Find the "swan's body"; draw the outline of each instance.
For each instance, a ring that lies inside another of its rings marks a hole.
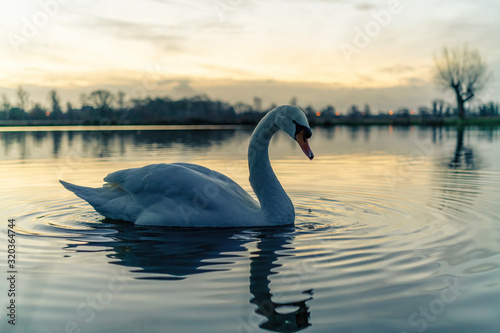
[[[204,227],[215,226],[222,227],[259,225],[263,220],[259,204],[244,190],[236,183],[222,174],[199,165],[182,163],[154,164],[139,168],[121,170],[110,174],[103,180],[109,183],[100,188],[88,188],[74,185],[64,182],[62,184],[81,198],[89,202],[100,214],[115,220],[131,221],[141,225],[183,226],[187,227],[194,226]]]
[[[182,163],[148,165],[144,167],[117,171],[104,178],[107,184],[100,188],[88,188],[61,181],[64,186],[94,207],[97,212],[111,219],[129,221],[142,225],[151,225],[189,227],[226,227],[273,226],[293,224],[295,215],[293,204],[276,177],[270,163],[268,153],[269,140],[280,128],[297,140],[306,155],[312,160],[313,155],[307,142],[311,134],[307,120],[303,112],[293,106],[281,106],[270,111],[259,123],[254,131],[250,140],[248,155],[251,185],[260,202],[256,201],[234,181],[220,173],[198,165]]]

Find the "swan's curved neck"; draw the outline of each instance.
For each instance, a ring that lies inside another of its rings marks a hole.
[[[293,204],[278,180],[271,166],[268,151],[269,143],[272,137],[279,129],[275,124],[275,114],[271,111],[261,120],[255,129],[251,137],[248,150],[248,159],[250,175],[250,183],[261,204],[261,210],[264,214],[267,225],[279,225],[292,224],[294,221],[295,213]]]

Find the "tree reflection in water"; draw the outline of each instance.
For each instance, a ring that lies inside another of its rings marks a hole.
[[[139,147],[146,149],[168,148],[177,145],[193,149],[205,149],[212,146],[220,145],[232,139],[237,134],[237,129],[220,129],[214,130],[209,127],[193,130],[180,128],[179,129],[163,130],[115,130],[103,131],[99,130],[65,131],[14,131],[0,132],[0,142],[6,156],[12,149],[16,159],[31,159],[35,152],[39,153],[41,149],[45,149],[46,156],[58,157],[61,152],[68,154],[68,151],[77,152],[84,157],[90,157],[101,158],[127,154],[127,147]],[[45,146],[53,148],[48,151]]]
[[[475,169],[474,154],[472,148],[468,148],[464,146],[463,142],[464,138],[464,126],[457,127],[457,141],[455,150],[454,155],[448,166],[452,169],[462,169],[471,170]]]

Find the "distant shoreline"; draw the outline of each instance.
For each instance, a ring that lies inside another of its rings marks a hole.
[[[98,126],[105,128],[112,126],[162,126],[166,125],[175,126],[195,125],[200,126],[226,125],[241,126],[255,126],[265,116],[267,108],[262,107],[262,99],[255,97],[253,105],[242,103],[231,104],[220,100],[212,100],[207,96],[196,96],[175,100],[166,97],[146,98],[127,100],[124,93],[118,93],[117,97],[107,90],[95,90],[82,100],[82,107],[76,108],[68,102],[64,113],[57,93],[54,89],[49,95],[52,104],[48,108],[36,102],[31,108],[27,107],[28,101],[21,98],[17,105],[13,106],[4,98],[3,105],[0,105],[0,127],[11,126]],[[393,110],[381,110],[377,113],[372,112],[368,104],[362,109],[353,104],[344,114],[331,105],[317,110],[311,106],[301,107],[311,125],[326,127],[339,125],[358,126],[385,126],[389,125],[402,126],[416,125],[421,126],[464,126],[471,125],[494,126],[500,125],[499,105],[492,102],[470,109],[460,119],[457,109],[441,100],[435,100],[431,107],[422,106],[415,110],[404,107]],[[18,94],[25,97],[27,93],[20,87]],[[294,97],[289,104],[296,106],[297,102]],[[269,110],[277,106],[272,104]]]
[[[213,124],[207,125],[63,125],[57,124],[59,125],[31,125],[9,126],[4,126],[0,125],[0,132],[10,132],[33,131],[37,131],[41,132],[49,130],[50,131],[72,131],[76,132],[81,131],[154,131],[167,130],[171,131],[178,130],[224,130],[247,129],[253,129],[253,126],[245,125],[211,125]]]
[[[334,118],[322,119],[313,117],[309,117],[309,121],[312,126],[316,126],[327,127],[340,125],[355,126],[385,126],[389,125],[400,126],[466,126],[470,125],[491,126],[500,126],[500,116],[492,117],[473,117],[462,120],[457,117],[441,118],[414,116],[409,117],[387,116],[374,116],[355,119],[348,116],[339,116]],[[228,123],[204,122],[154,122],[150,123],[132,122],[123,121],[120,123],[78,122],[65,120],[0,120],[0,128],[5,127],[62,127],[78,127],[98,127],[94,130],[106,130],[108,127],[111,130],[127,130],[139,126],[145,126],[152,130],[175,129],[207,129],[207,127],[212,127],[212,129],[231,129],[240,127],[243,128],[257,125],[258,121]]]

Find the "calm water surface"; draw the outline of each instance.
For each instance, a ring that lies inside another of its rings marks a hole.
[[[251,129],[209,128],[156,130],[134,129],[119,131],[47,129],[30,130],[0,129],[1,186],[0,191],[2,272],[7,271],[7,219],[16,219],[17,263],[16,328],[7,323],[7,273],[0,280],[2,310],[0,332],[297,332],[499,332],[500,323],[500,130],[468,128],[463,131],[452,129],[372,127],[315,128],[311,142],[316,158],[310,163],[293,141],[281,134],[272,140],[270,151],[273,167],[296,207],[296,226],[275,229],[195,230],[137,227],[131,224],[105,220],[88,205],[58,184],[58,179],[89,186],[101,186],[103,177],[112,171],[159,162],[188,162],[201,164],[228,175],[250,192],[245,152]]]

